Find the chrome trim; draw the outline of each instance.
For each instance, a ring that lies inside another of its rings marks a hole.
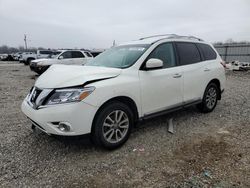
[[[37,109],[43,102],[48,95],[54,90],[52,89],[40,89],[36,87],[33,87],[33,88],[29,94],[28,94],[27,98],[27,102],[33,109]],[[33,104],[33,102],[31,102],[33,95],[34,97],[34,92],[37,90],[38,90],[42,91],[40,93],[35,100]]]

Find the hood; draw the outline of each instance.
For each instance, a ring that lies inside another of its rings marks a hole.
[[[32,60],[33,63],[38,63],[43,61],[47,61],[51,59],[46,58],[42,58],[40,59]]]
[[[60,65],[52,65],[49,69],[42,74],[37,80],[35,84],[36,87],[41,88],[61,88],[74,86],[81,85],[89,81],[91,81],[115,77],[121,74],[122,69],[92,66],[88,66]]]

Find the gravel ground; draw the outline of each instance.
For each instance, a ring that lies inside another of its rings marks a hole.
[[[7,187],[250,187],[250,83],[250,72],[232,72],[227,74],[227,85],[221,101],[213,112],[208,114],[201,114],[193,107],[141,123],[133,132],[127,143],[122,147],[114,151],[107,151],[97,148],[85,137],[78,137],[66,138],[50,137],[44,134],[35,134],[30,128],[30,123],[20,110],[20,106],[22,101],[35,81],[36,75],[30,71],[24,64],[0,62],[0,144],[0,187]],[[174,117],[175,135],[167,132],[167,122],[170,117]]]

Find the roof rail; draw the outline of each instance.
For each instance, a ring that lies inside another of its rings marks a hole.
[[[142,40],[150,38],[158,37],[162,37],[166,36],[166,37],[179,36],[175,34],[162,34],[160,35],[154,35],[146,37],[141,38],[138,40]]]
[[[178,36],[175,38],[181,38],[194,39],[199,41],[203,41],[203,40],[194,36]]]
[[[165,37],[159,40],[165,39],[176,38],[193,39],[200,41],[204,41],[203,40],[194,36],[183,36],[175,34],[164,34],[160,35],[155,35],[141,38],[138,40],[142,40],[150,38],[159,37]]]

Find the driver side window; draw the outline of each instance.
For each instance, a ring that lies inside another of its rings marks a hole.
[[[161,44],[154,49],[148,57],[147,59],[149,59],[154,58],[159,59],[163,61],[163,68],[173,67],[176,66],[175,55],[174,48],[172,43],[164,43],[162,44]]]

